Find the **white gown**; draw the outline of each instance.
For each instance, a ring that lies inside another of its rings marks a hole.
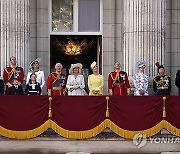
[[[44,72],[39,70],[38,72],[35,72],[36,76],[36,80],[39,84],[40,83],[41,90],[45,84],[45,81]],[[28,72],[26,82],[26,86],[29,82],[30,76],[33,72]]]
[[[68,77],[66,87],[68,90],[68,95],[83,95],[83,90],[85,86],[84,80],[84,76],[82,75],[78,75],[75,79],[75,76],[73,75],[68,75]],[[77,89],[73,89],[76,85]]]

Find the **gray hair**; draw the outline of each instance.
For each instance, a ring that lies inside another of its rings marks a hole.
[[[61,63],[56,63],[55,66],[55,70],[59,64],[60,66],[61,64],[62,69],[63,67]]]

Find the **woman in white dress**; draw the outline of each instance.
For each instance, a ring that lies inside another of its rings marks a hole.
[[[83,95],[83,90],[85,86],[84,80],[84,76],[82,75],[81,74],[82,68],[82,64],[78,63],[76,64],[71,64],[71,66],[69,72],[70,76],[69,74],[68,77],[66,87],[68,91],[68,95]]]
[[[133,78],[135,90],[134,93],[135,96],[144,96],[148,95],[148,75],[144,73],[145,67],[146,67],[146,63],[143,61],[138,61],[136,64],[137,68],[138,66],[138,70],[139,72],[134,75]]]
[[[30,70],[27,75],[26,84],[28,84],[30,77],[31,74],[34,73],[35,73],[36,77],[36,81],[40,84],[41,90],[43,88],[45,84],[45,80],[44,73],[43,71],[39,70],[39,66],[40,58],[38,58],[34,60],[30,63]]]

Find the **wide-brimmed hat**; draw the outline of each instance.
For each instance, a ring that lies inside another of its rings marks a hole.
[[[95,62],[91,62],[93,63],[90,65],[91,70],[92,69],[97,65],[97,62],[93,61]]]
[[[79,67],[79,74],[81,74],[82,64],[81,63],[77,63],[75,64],[71,64],[71,66],[69,70],[69,74],[73,74],[73,69],[77,67],[78,69]]]
[[[40,58],[36,58],[36,59],[32,61],[29,65],[29,67],[32,67],[33,63],[36,62],[40,63],[41,59]]]
[[[139,67],[146,66],[146,62],[142,60],[141,60],[136,63],[136,67],[141,68]]]

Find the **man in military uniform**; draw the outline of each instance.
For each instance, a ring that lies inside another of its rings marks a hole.
[[[163,65],[159,65],[158,61],[156,64],[156,65],[158,68],[158,75],[154,78],[153,83],[153,89],[156,95],[170,95],[171,89],[171,80],[169,76],[165,75],[165,70]]]
[[[6,67],[4,70],[3,76],[5,85],[6,85],[6,94],[8,94],[9,90],[9,89],[13,84],[14,77],[15,79],[16,77],[18,81],[18,85],[21,85],[23,83],[24,75],[24,71],[22,67],[18,67],[16,61],[16,57],[12,56],[10,59],[10,63],[11,65],[10,67]]]
[[[108,79],[108,83],[109,95],[129,95],[130,93],[130,86],[127,73],[123,71],[121,71],[121,66],[119,62],[117,61],[114,66],[114,72],[111,72],[109,75]]]
[[[178,70],[176,74],[175,84],[179,89],[179,96],[180,94],[180,70]]]
[[[4,93],[4,82],[1,78],[0,80],[0,95],[3,95]]]
[[[55,68],[56,72],[51,73],[48,77],[47,82],[47,91],[49,96],[54,96],[63,95],[63,91],[65,87],[66,82],[65,77],[65,76],[66,75],[62,74],[61,70],[62,72],[62,64],[60,63],[56,63]]]

